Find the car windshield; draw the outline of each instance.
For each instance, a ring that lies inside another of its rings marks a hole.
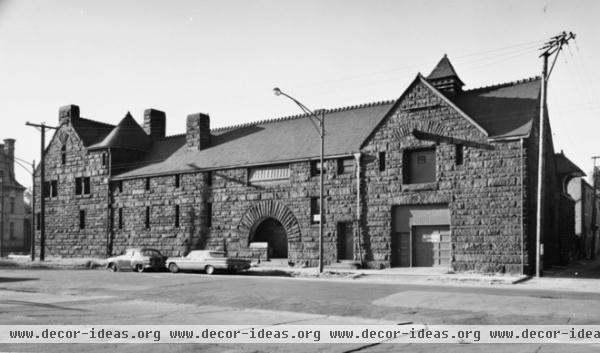
[[[145,249],[142,251],[142,255],[145,256],[161,256],[159,252],[157,250],[149,249]]]
[[[214,258],[223,258],[225,257],[225,253],[223,252],[210,252],[210,256]]]

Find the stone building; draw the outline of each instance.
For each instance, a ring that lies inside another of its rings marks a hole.
[[[60,108],[60,125],[45,152],[47,189],[46,254],[65,256],[102,256],[119,252],[129,246],[151,246],[169,255],[178,255],[197,248],[218,248],[236,256],[256,256],[250,243],[268,242],[271,257],[285,259],[295,266],[315,266],[318,259],[319,222],[324,222],[324,255],[326,263],[352,262],[373,268],[396,266],[439,266],[462,270],[521,273],[534,271],[538,130],[541,79],[536,78],[467,90],[445,55],[427,78],[419,74],[396,100],[326,110],[325,183],[324,219],[319,219],[319,137],[306,114],[211,130],[208,114],[189,114],[185,134],[165,137],[166,115],[162,111],[147,109],[141,127],[129,113],[115,126],[83,118],[75,105]],[[551,131],[547,128],[543,224],[544,264],[550,264],[560,259],[557,224],[560,189],[557,180]]]
[[[5,139],[3,144],[0,144],[0,179],[0,200],[4,200],[0,205],[0,227],[4,227],[0,233],[3,237],[1,245],[1,254],[6,255],[12,253],[23,253],[29,251],[30,238],[30,233],[25,233],[25,225],[29,221],[26,215],[24,201],[24,193],[26,189],[16,180],[14,171],[15,163],[15,139]]]

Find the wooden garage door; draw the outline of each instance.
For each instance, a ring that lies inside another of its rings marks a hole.
[[[412,267],[435,267],[442,266],[447,267],[450,263],[450,232],[448,226],[413,226],[413,256]]]

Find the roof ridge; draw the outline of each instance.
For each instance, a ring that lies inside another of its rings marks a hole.
[[[220,132],[240,128],[248,127],[257,125],[268,124],[278,122],[291,120],[303,118],[309,116],[308,112],[303,114],[298,114],[268,119],[265,119],[252,122],[248,122],[215,128],[210,130],[213,132]],[[327,113],[335,113],[357,109],[359,109],[376,106],[394,103],[397,99],[391,99],[387,100],[384,100],[353,105],[346,106],[333,108],[329,109],[323,109]]]
[[[89,122],[91,122],[97,124],[104,125],[108,127],[112,127],[113,128],[117,126],[107,123],[91,119],[82,117],[78,117],[75,119],[72,120],[83,120]]]
[[[478,87],[462,91],[465,92],[473,92],[486,90],[506,87],[514,85],[519,84],[536,81],[541,79],[541,76],[534,76],[526,78],[512,81],[496,84],[485,86]]]

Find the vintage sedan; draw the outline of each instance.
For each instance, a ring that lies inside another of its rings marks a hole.
[[[228,258],[225,253],[221,251],[203,250],[193,250],[184,257],[172,257],[167,259],[166,262],[169,270],[174,273],[181,271],[203,271],[208,275],[212,274],[217,270],[227,270],[235,272],[248,269],[250,268],[250,260],[234,258]]]
[[[134,270],[138,272],[142,272],[148,269],[160,270],[165,268],[165,261],[166,257],[164,256],[157,250],[149,248],[128,248],[121,255],[113,257],[107,258],[107,269],[113,272]]]

